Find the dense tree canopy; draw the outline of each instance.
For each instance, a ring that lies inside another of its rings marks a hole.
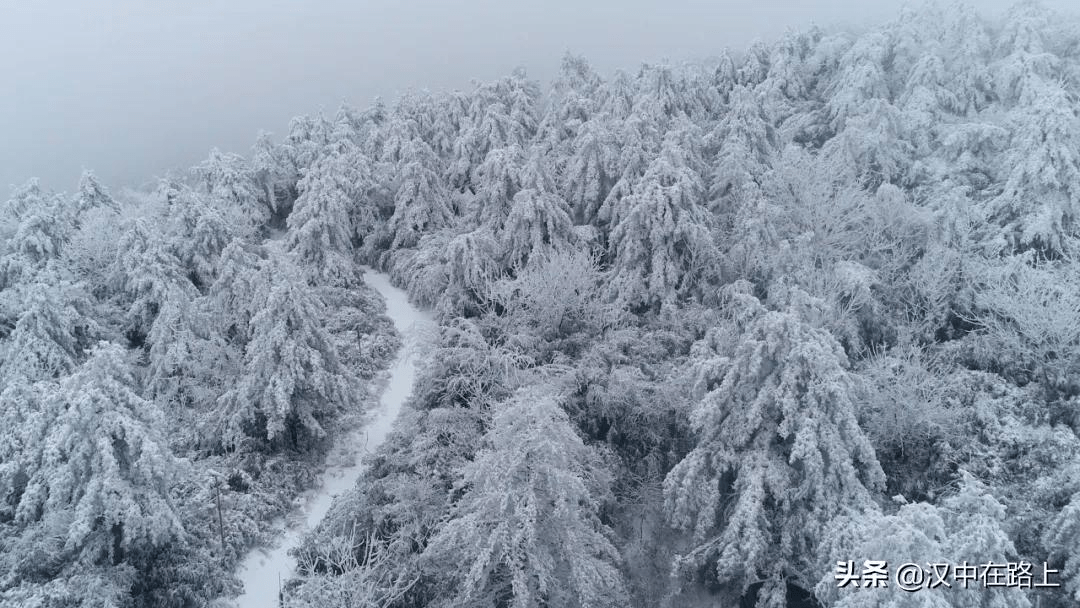
[[[568,54],[548,91],[522,71],[457,92],[410,92],[391,103],[295,118],[280,140],[261,133],[247,156],[215,150],[189,171],[170,173],[150,191],[110,189],[88,171],[70,196],[29,180],[0,204],[0,416],[12,439],[0,443],[0,605],[204,607],[235,591],[235,563],[311,483],[332,440],[361,418],[398,343],[384,309],[363,278],[365,265],[383,270],[441,324],[395,431],[367,462],[366,471],[297,554],[303,566],[284,598],[304,606],[784,606],[812,592],[824,606],[1072,606],[1080,595],[1080,60],[1077,20],[1024,1],[996,24],[963,5],[906,10],[893,22],[860,30],[814,27],[691,63],[652,62],[608,77]],[[832,580],[837,560],[1022,560],[1059,570],[1063,587],[933,594],[849,593]]]

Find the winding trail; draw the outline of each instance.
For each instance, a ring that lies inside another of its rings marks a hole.
[[[270,549],[256,549],[250,552],[238,567],[238,574],[245,591],[235,600],[237,608],[279,608],[279,586],[294,575],[295,563],[287,552],[297,546],[305,533],[313,529],[327,513],[335,495],[353,487],[365,467],[358,458],[347,466],[329,466],[322,476],[320,485],[306,496],[306,501],[295,517],[290,517],[290,525],[278,545]],[[430,314],[414,308],[403,291],[392,286],[387,275],[365,268],[364,280],[385,298],[388,315],[402,338],[403,344],[394,362],[389,369],[389,380],[381,396],[379,407],[366,426],[341,438],[341,444],[335,450],[359,454],[373,452],[386,438],[403,404],[411,392],[415,373],[414,346],[420,344],[434,322]]]

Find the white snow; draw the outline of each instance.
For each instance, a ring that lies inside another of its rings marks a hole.
[[[364,467],[358,458],[350,459],[346,457],[343,464],[331,464],[324,473],[319,486],[300,501],[301,507],[290,519],[290,524],[277,546],[269,549],[254,549],[240,564],[238,575],[244,586],[244,593],[236,599],[238,608],[276,608],[279,604],[279,586],[293,576],[295,563],[287,553],[297,545],[306,532],[314,528],[328,511],[335,496],[354,486]],[[387,275],[365,268],[364,280],[385,298],[388,314],[403,339],[404,345],[389,370],[389,379],[380,399],[380,406],[367,426],[345,437],[336,449],[338,457],[330,456],[329,462],[341,462],[341,453],[372,452],[385,440],[402,405],[411,392],[415,371],[414,355],[435,324],[430,315],[413,307],[403,291],[392,286]]]

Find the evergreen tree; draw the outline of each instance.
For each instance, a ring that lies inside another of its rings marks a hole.
[[[81,363],[84,351],[89,347],[93,335],[97,333],[96,324],[92,318],[90,300],[79,285],[73,282],[57,269],[43,273],[42,280],[19,290],[21,311],[0,357],[0,376],[4,383],[26,382],[31,383],[41,380],[54,380],[68,375]]]
[[[181,261],[167,249],[160,233],[151,229],[147,223],[137,219],[121,238],[118,245],[119,253],[110,271],[111,278],[122,306],[126,308],[124,329],[130,342],[141,347],[159,312],[171,296],[181,292],[191,298],[196,294],[195,287],[185,274]]]
[[[574,244],[577,239],[570,216],[568,204],[556,194],[554,184],[548,173],[548,169],[539,154],[534,154],[526,164],[521,175],[522,189],[515,194],[503,235],[504,247],[503,265],[512,268],[521,267],[533,253],[548,248],[563,250]]]
[[[524,150],[517,146],[492,150],[476,169],[474,183],[476,190],[476,210],[475,223],[497,233],[503,230],[514,197],[521,188],[522,169],[525,162]]]
[[[570,157],[562,174],[561,191],[566,201],[571,205],[575,225],[596,225],[600,209],[614,183],[617,174],[618,148],[615,142],[610,123],[606,118],[598,118],[582,125],[571,145]]]
[[[83,213],[91,209],[100,208],[106,208],[118,212],[120,209],[118,204],[111,196],[108,191],[91,171],[84,171],[80,178],[77,192],[75,196],[75,206],[78,213]]]
[[[22,219],[27,212],[43,209],[49,205],[47,201],[51,198],[50,193],[43,190],[37,178],[32,178],[20,186],[13,187],[10,197],[3,206],[3,212],[7,219],[17,221]]]
[[[659,138],[659,132],[653,124],[638,117],[632,117],[626,120],[614,123],[614,146],[618,153],[613,166],[612,176],[614,180],[597,213],[598,224],[610,231],[626,211],[626,206],[623,201],[633,193],[653,162],[660,154],[662,142]],[[678,158],[683,158],[683,153],[677,151]]]
[[[292,202],[296,197],[295,188],[299,176],[292,173],[286,165],[281,148],[273,143],[268,133],[260,132],[252,148],[249,164],[253,180],[261,189],[259,199],[270,213],[271,224],[278,226],[291,209]]]
[[[859,36],[842,57],[826,91],[827,98],[826,109],[833,134],[842,132],[849,118],[863,114],[869,109],[868,105],[874,100],[887,102],[891,100],[891,94],[887,72],[884,65],[890,55],[888,36],[880,31]]]
[[[660,156],[653,161],[639,184],[635,185],[632,193],[610,207],[611,229],[609,245],[613,268],[612,288],[617,298],[629,306],[658,308],[703,287],[700,281],[712,253],[711,235],[708,230],[709,220],[703,205],[704,189],[700,174],[694,170],[694,161],[673,135],[667,138]]]
[[[777,139],[773,129],[764,116],[758,99],[752,91],[741,86],[735,86],[729,93],[728,110],[708,138],[717,156],[710,180],[709,195],[710,201],[728,214],[733,213],[743,200],[751,196],[750,189],[760,186],[760,180],[770,164],[770,158],[777,145]]]
[[[394,165],[401,163],[406,154],[406,148],[413,142],[422,139],[420,126],[415,118],[400,115],[401,110],[399,106],[399,111],[390,120],[384,137],[379,160]]]
[[[1046,529],[1045,545],[1053,552],[1055,558],[1065,563],[1061,573],[1066,579],[1066,586],[1074,601],[1080,601],[1080,553],[1077,549],[1080,545],[1080,493],[1074,495],[1069,503],[1058,515],[1051,526]]]
[[[260,267],[260,273],[274,277],[264,299],[255,303],[247,331],[250,338],[244,348],[243,371],[233,387],[219,398],[219,420],[221,441],[225,447],[239,447],[246,436],[279,447],[302,448],[301,439],[320,439],[326,435],[325,426],[334,415],[356,405],[358,389],[354,375],[342,366],[332,341],[322,327],[326,307],[316,293],[312,293],[297,268],[284,258],[272,259]]]
[[[264,200],[258,184],[253,177],[251,169],[241,155],[230,153],[223,153],[214,148],[207,159],[193,168],[193,172],[200,180],[205,191],[211,198],[242,217],[254,227],[262,229],[273,216],[273,211],[269,206],[269,201]]]
[[[992,47],[991,37],[988,31],[988,25],[976,12],[972,5],[954,5],[945,17],[943,43],[948,55],[950,76],[946,81],[954,93],[958,104],[958,114],[970,117],[983,109],[995,99],[994,80],[989,66]]]
[[[0,289],[31,280],[49,261],[58,259],[75,231],[77,224],[75,209],[62,197],[54,193],[42,191],[36,180],[32,180],[15,191],[5,208],[14,229],[6,239],[0,252]]]
[[[234,236],[244,236],[244,231],[229,223],[228,216],[206,202],[197,192],[185,187],[179,187],[171,193],[172,203],[169,208],[168,236],[162,235],[165,240],[166,249],[176,257],[190,282],[201,291],[205,291],[215,280],[221,252]]]
[[[462,131],[466,126],[467,100],[465,94],[459,91],[455,91],[439,96],[437,103],[439,110],[435,119],[432,147],[444,162],[451,158],[455,151],[456,141],[460,138]]]
[[[225,339],[241,348],[251,339],[250,321],[266,298],[270,287],[268,273],[259,271],[265,252],[260,249],[246,245],[238,240],[233,240],[222,252],[218,277],[208,292],[211,323]]]
[[[23,428],[41,435],[23,443],[27,447],[16,461],[26,484],[16,501],[15,522],[22,535],[33,535],[48,529],[63,531],[63,553],[80,564],[118,564],[128,556],[181,539],[184,533],[168,492],[178,467],[158,433],[161,422],[152,404],[139,397],[132,388],[133,379],[120,347],[103,342],[93,350],[88,361],[72,375],[42,389],[39,395],[40,410],[29,415],[39,422]]]
[[[562,59],[559,75],[553,84],[551,93],[553,101],[542,118],[537,136],[544,144],[562,152],[565,144],[574,140],[579,136],[581,128],[591,120],[603,103],[603,81],[583,57],[566,54]]]
[[[800,121],[801,115],[817,108],[819,103],[815,89],[816,83],[812,75],[816,67],[814,54],[824,34],[815,27],[803,32],[790,32],[783,36],[772,49],[769,60],[769,70],[764,81],[754,89],[762,95],[762,111],[770,124],[780,126],[787,143],[794,134]],[[720,93],[726,97],[734,83],[730,79]]]
[[[736,73],[736,83],[744,86],[755,87],[766,79],[769,71],[769,66],[770,55],[768,46],[762,41],[753,42],[743,57],[743,61]]]
[[[899,98],[898,105],[905,114],[904,120],[911,132],[916,153],[922,156],[930,154],[938,145],[940,125],[947,123],[946,116],[960,111],[961,104],[954,93],[947,86],[947,74],[944,60],[936,53],[931,52],[923,55],[918,59],[911,71],[903,93]]]
[[[668,121],[678,118],[696,118],[708,116],[708,108],[716,107],[717,101],[715,90],[692,78],[688,67],[676,68],[669,65],[647,65],[642,66],[637,78],[637,93],[634,100],[634,111],[637,115],[658,123],[661,129],[666,128]]]
[[[388,222],[391,235],[390,248],[415,247],[423,235],[449,226],[454,218],[454,212],[448,190],[440,178],[438,170],[439,162],[432,148],[422,141],[412,140],[404,146],[402,156],[398,162],[394,198],[394,213]]]
[[[491,607],[507,605],[526,607],[552,605],[572,607],[626,606],[628,599],[617,566],[621,559],[598,518],[599,501],[605,495],[607,482],[593,452],[581,442],[554,398],[539,389],[523,392],[497,408],[484,447],[464,469],[460,490],[464,494],[454,507],[450,519],[429,544],[424,555],[435,569],[444,570],[448,564],[462,564],[449,570],[455,592],[436,605]]]
[[[476,230],[455,236],[446,243],[445,250],[441,252],[447,284],[437,308],[440,312],[454,316],[467,316],[478,312],[478,306],[486,297],[489,284],[499,276],[500,268],[497,262],[498,256],[498,241],[487,227],[482,227]]]
[[[1005,166],[1010,168],[1001,195],[990,204],[991,213],[1004,230],[998,235],[992,235],[991,246],[1005,253],[1030,249],[1038,250],[1051,257],[1061,254],[1066,238],[1078,234],[1077,223],[1080,211],[1076,201],[1080,193],[1080,161],[1075,152],[1080,144],[1080,119],[1069,101],[1070,94],[1057,85],[1048,85],[1014,114],[1014,129],[1008,151],[1005,156]]]
[[[239,373],[236,350],[229,347],[225,339],[219,334],[203,308],[208,301],[202,298],[196,299],[180,290],[174,290],[168,296],[146,338],[148,348],[146,385],[150,396],[171,410],[173,406],[207,408],[226,390],[225,386],[233,375]]]
[[[695,547],[675,563],[684,575],[705,569],[706,577],[742,596],[755,581],[766,581],[758,607],[778,608],[784,605],[784,579],[795,581],[807,587],[817,579],[809,561],[837,508],[873,511],[873,492],[882,488],[885,480],[872,448],[856,422],[855,381],[846,369],[847,359],[836,340],[805,316],[820,306],[795,289],[787,310],[769,311],[749,294],[750,285],[741,283],[730,289],[728,306],[733,316],[728,329],[710,331],[697,356],[709,362],[699,373],[698,394],[703,394],[690,419],[698,442],[692,451],[670,472],[664,482],[665,506],[672,525],[693,532]]]
[[[472,169],[481,164],[495,150],[520,148],[527,145],[537,129],[539,89],[535,82],[528,80],[523,71],[516,71],[512,76],[487,85],[478,86],[470,97],[453,155],[455,159],[451,164],[449,173],[452,186],[463,192],[472,186],[473,178]]]
[[[287,247],[298,256],[298,261],[316,283],[354,284],[353,251],[354,237],[362,238],[368,235],[374,226],[375,218],[368,192],[371,187],[370,167],[366,158],[352,144],[347,144],[349,151],[325,156],[308,171],[298,186],[300,194],[288,219],[289,232]]]
[[[298,178],[302,175],[304,169],[312,166],[330,144],[334,128],[332,124],[321,112],[315,116],[299,116],[292,119],[289,126],[289,132],[280,148],[282,162],[290,169],[290,173]]]

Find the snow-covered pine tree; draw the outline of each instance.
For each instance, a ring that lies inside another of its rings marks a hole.
[[[406,153],[405,149],[413,141],[422,140],[421,128],[416,117],[400,114],[402,110],[399,103],[398,111],[390,119],[385,130],[379,160],[392,165],[396,165],[401,162]]]
[[[910,73],[906,84],[897,104],[904,114],[904,121],[910,131],[915,154],[924,157],[937,148],[940,131],[938,125],[947,122],[946,117],[958,111],[961,104],[947,84],[947,74],[944,60],[935,52],[927,52],[916,61]]]
[[[44,207],[27,211],[23,217],[15,234],[6,244],[10,254],[22,258],[28,265],[30,269],[40,268],[48,261],[59,257],[63,247],[68,241],[75,227],[75,215],[62,198],[53,195],[51,202]]]
[[[769,69],[764,81],[753,89],[761,95],[762,100],[761,109],[769,124],[780,127],[782,144],[788,143],[796,131],[802,115],[817,107],[819,101],[815,91],[816,83],[812,73],[817,69],[815,53],[823,37],[822,31],[813,27],[804,32],[788,32],[772,47],[769,62]],[[727,95],[734,83],[729,79],[726,86],[718,91],[727,103]]]
[[[298,262],[313,283],[351,285],[357,280],[353,253],[354,243],[367,236],[376,224],[376,213],[371,204],[370,193],[373,186],[370,162],[353,144],[343,144],[348,150],[323,156],[305,174],[298,186],[300,194],[287,221],[289,229],[287,248],[297,256]]]
[[[193,299],[197,292],[194,285],[185,274],[183,264],[167,247],[163,235],[141,219],[136,219],[121,237],[118,246],[119,252],[109,272],[120,305],[126,308],[124,330],[129,340],[134,345],[141,347],[159,312],[175,289]]]
[[[365,120],[358,110],[346,102],[342,102],[336,111],[332,119],[330,118],[329,149],[341,151],[350,146],[361,146],[362,130]]]
[[[989,67],[992,45],[987,23],[976,11],[974,5],[952,5],[945,16],[943,46],[948,57],[949,73],[947,84],[953,92],[958,103],[957,113],[962,116],[974,116],[996,98],[993,76]]]
[[[270,213],[270,225],[276,228],[281,228],[284,219],[288,214],[297,195],[296,186],[299,176],[293,172],[283,157],[282,148],[274,144],[268,132],[260,132],[251,150],[251,157],[249,163],[252,179],[259,187],[261,191],[259,199]]]
[[[455,216],[449,191],[441,179],[439,169],[440,163],[431,147],[423,141],[413,140],[403,145],[401,157],[396,164],[396,175],[394,187],[394,212],[388,223],[391,249],[415,247],[423,234],[439,230],[450,225]]]
[[[16,190],[6,206],[6,213],[14,230],[0,248],[0,289],[22,282],[29,282],[51,260],[57,260],[77,227],[76,209],[63,197],[55,193],[42,190],[36,180],[31,180]]]
[[[450,160],[454,152],[456,143],[465,124],[465,114],[467,107],[464,94],[460,90],[438,95],[435,101],[437,110],[432,129],[432,140],[430,144],[436,153],[445,163]],[[448,173],[449,166],[443,172]]]
[[[100,182],[92,171],[86,170],[81,175],[75,197],[75,207],[78,213],[83,213],[91,209],[104,208],[119,212],[119,205]]]
[[[499,146],[489,144],[488,150],[509,145],[525,146],[535,136],[539,120],[539,104],[541,93],[538,82],[529,79],[524,68],[517,68],[509,76],[495,81],[489,85],[482,85],[478,88],[476,100],[487,105],[488,111],[483,113],[480,125],[481,132],[488,131],[489,120],[493,134],[498,132],[498,136],[487,136],[487,141],[491,144],[499,142]],[[505,116],[499,116],[499,112],[505,112]]]
[[[552,86],[552,101],[541,119],[536,138],[544,145],[558,151],[563,158],[555,161],[565,160],[565,145],[578,137],[582,127],[592,119],[603,103],[603,80],[593,69],[585,58],[567,53],[562,60],[559,74]]]
[[[49,205],[48,201],[53,195],[41,187],[40,181],[36,178],[31,178],[21,185],[12,188],[11,194],[2,207],[3,214],[6,220],[21,220],[27,212],[42,209]]]
[[[871,100],[889,101],[891,94],[888,75],[885,66],[890,50],[889,38],[884,32],[876,31],[859,36],[853,41],[841,58],[824,91],[826,98],[825,110],[829,118],[829,125],[833,134],[842,132],[849,118],[863,114]]]
[[[145,383],[148,395],[170,410],[175,407],[208,409],[225,390],[230,379],[240,372],[238,350],[230,347],[223,334],[219,333],[204,307],[213,300],[206,298],[195,298],[179,289],[174,289],[167,297],[146,338],[148,349]]]
[[[31,416],[40,417],[39,424],[26,426],[41,433],[36,440],[26,442],[17,464],[26,483],[16,500],[15,521],[21,535],[32,538],[45,530],[58,530],[64,536],[63,553],[79,565],[117,564],[127,559],[139,559],[137,553],[181,539],[184,531],[168,493],[179,467],[159,434],[161,423],[153,404],[135,394],[129,365],[120,346],[104,342],[93,348],[89,359],[70,376],[54,384],[43,385],[39,395],[40,410]]]
[[[770,159],[777,147],[777,138],[773,128],[764,115],[760,98],[752,90],[736,85],[729,93],[728,109],[711,133],[707,137],[709,152],[716,155],[709,182],[709,197],[711,205],[727,215],[732,215],[743,200],[754,196],[747,189],[759,187],[762,176],[769,167]]]
[[[957,5],[920,18],[918,27],[927,31],[919,37],[921,45],[912,44],[907,52],[913,56],[905,85],[897,96],[897,106],[904,112],[908,135],[918,159],[913,166],[913,185],[920,190],[920,196],[935,202],[950,198],[948,192],[960,186],[973,198],[993,183],[989,176],[996,170],[998,152],[1008,133],[995,123],[997,118],[978,114],[993,94],[988,68],[990,45],[985,22],[968,7]]]
[[[235,214],[249,224],[251,228],[258,230],[264,229],[274,216],[274,211],[270,206],[270,201],[265,200],[265,191],[255,179],[251,168],[242,156],[232,153],[223,153],[214,148],[206,160],[192,168],[206,194],[210,197],[212,205],[221,207],[231,214]]]
[[[605,116],[600,116],[581,125],[575,139],[569,143],[569,156],[565,162],[565,167],[561,175],[560,192],[571,206],[575,225],[597,225],[600,209],[615,181],[618,170],[618,148],[611,127],[611,121]]]
[[[245,236],[245,230],[230,223],[228,217],[219,209],[208,204],[204,198],[192,189],[180,185],[171,192],[172,204],[168,206],[168,226],[161,238],[165,241],[166,249],[178,259],[186,276],[196,288],[203,292],[215,281],[221,252],[234,236]]]
[[[861,105],[856,113],[848,114],[844,119],[844,128],[823,146],[821,153],[837,165],[844,164],[854,167],[864,187],[872,191],[883,183],[903,183],[907,185],[914,181],[911,169],[914,162],[914,147],[908,139],[908,133],[913,130],[907,123],[908,116],[887,100],[876,98],[869,98]]]
[[[635,114],[647,119],[663,131],[676,119],[699,119],[709,115],[711,109],[716,107],[719,101],[716,91],[705,84],[703,79],[693,79],[689,66],[677,68],[666,64],[652,65],[644,64],[636,77],[636,93],[633,104]]]
[[[289,132],[280,146],[281,160],[290,169],[290,173],[298,178],[302,175],[304,169],[313,165],[331,143],[334,126],[320,111],[316,116],[298,116],[293,118],[289,126]]]
[[[519,393],[495,409],[492,425],[485,438],[485,446],[464,469],[460,500],[454,506],[450,519],[429,543],[424,555],[431,567],[453,581],[452,596],[441,598],[437,605],[488,608],[503,606],[529,607],[550,605],[577,608],[628,605],[628,599],[618,567],[620,558],[597,514],[609,482],[592,449],[584,445],[550,391],[539,387]]]
[[[1080,493],[1077,493],[1046,529],[1044,543],[1046,547],[1050,549],[1054,558],[1063,563],[1061,573],[1066,581],[1066,588],[1074,601],[1080,601],[1080,543]]]
[[[611,174],[613,182],[597,212],[598,225],[610,231],[617,222],[619,215],[623,210],[622,201],[632,193],[662,149],[663,140],[655,124],[634,114],[627,118],[610,122],[613,138],[612,145],[615,150]]]
[[[758,608],[784,607],[785,579],[809,589],[818,579],[811,560],[827,524],[839,507],[868,512],[874,510],[873,493],[884,487],[884,477],[869,441],[856,420],[855,383],[847,368],[847,359],[836,339],[805,316],[820,304],[793,288],[785,310],[767,310],[751,293],[752,287],[744,281],[727,288],[730,326],[710,331],[697,356],[711,363],[701,371],[697,393],[703,395],[690,417],[697,440],[695,448],[670,472],[664,482],[665,506],[672,525],[693,532],[694,548],[676,560],[675,569],[685,576],[701,572],[737,597],[745,593],[753,582],[765,581]]]
[[[480,165],[476,167],[473,184],[476,191],[474,225],[483,226],[497,235],[502,232],[515,195],[522,187],[521,181],[523,165],[527,161],[523,150],[519,145],[491,150]]]
[[[492,83],[478,86],[469,97],[467,109],[463,114],[463,121],[449,168],[449,177],[452,187],[462,192],[473,186],[473,169],[480,165],[494,150],[526,147],[534,135],[539,121],[537,106],[539,98],[539,87],[519,70],[511,76]]]
[[[1062,59],[1056,52],[1057,41],[1052,35],[1052,13],[1037,3],[1025,2],[1013,7],[997,41],[1001,57],[994,65],[994,79],[998,96],[1009,111],[1008,120],[1012,135],[1008,150],[1002,159],[1006,179],[1000,195],[987,203],[993,220],[1002,230],[991,230],[987,236],[988,248],[997,253],[1013,253],[1033,249],[1049,257],[1059,256],[1063,248],[1063,238],[1077,234],[1077,220],[1080,210],[1076,202],[1080,192],[1080,163],[1075,152],[1080,142],[1080,120],[1075,109],[1076,86],[1067,82],[1062,71]]]
[[[35,282],[18,289],[21,311],[0,353],[0,384],[6,385],[18,382],[32,383],[42,380],[53,380],[70,374],[81,362],[86,348],[90,346],[99,328],[91,316],[90,299],[79,284],[72,281],[60,268],[50,266]]]
[[[279,448],[307,449],[304,441],[324,438],[326,426],[336,414],[356,405],[360,389],[352,372],[342,366],[332,341],[323,328],[326,307],[317,292],[312,292],[301,271],[284,254],[276,253],[259,267],[260,281],[268,285],[264,298],[252,303],[252,314],[247,332],[251,339],[244,345],[243,371],[232,388],[220,396],[217,416],[218,432],[224,448],[237,448],[248,438]]]
[[[233,239],[222,252],[218,277],[208,290],[208,306],[212,324],[227,341],[241,348],[252,338],[250,320],[258,311],[261,303],[265,301],[271,285],[267,273],[259,271],[266,254],[264,250]]]
[[[1077,223],[1080,215],[1080,158],[1076,153],[1080,146],[1080,119],[1070,100],[1074,95],[1055,83],[1045,82],[1042,91],[1029,93],[1035,97],[1014,109],[1012,138],[1004,159],[1008,171],[1002,194],[990,203],[992,218],[1003,228],[999,233],[990,235],[990,248],[1006,253],[1035,249],[1050,258],[1063,253],[1065,239],[1080,234]]]
[[[713,252],[708,213],[703,205],[704,187],[700,173],[696,170],[701,160],[693,158],[694,148],[684,148],[678,130],[673,130],[666,139],[660,155],[652,162],[640,182],[633,187],[633,192],[608,208],[612,226],[609,242],[609,255],[612,262],[612,290],[616,298],[630,307],[658,309],[705,287],[702,281],[706,276],[706,266],[711,260]]]
[[[450,283],[450,271],[447,254],[447,246],[456,238],[450,230],[443,230],[423,235],[415,248],[406,248],[388,251],[385,260],[386,270],[394,281],[405,289],[413,300],[426,307],[435,307],[443,300]]]
[[[470,232],[457,235],[446,242],[444,251],[439,253],[446,277],[447,285],[445,291],[440,296],[437,308],[440,312],[454,316],[470,316],[478,312],[478,306],[486,297],[489,284],[500,275],[500,267],[498,261],[499,242],[488,227],[482,227]]]
[[[390,133],[396,130],[393,124],[396,120],[403,120],[411,124],[409,136],[401,141],[410,141],[417,138],[430,146],[434,147],[434,142],[446,136],[438,133],[439,127],[438,115],[441,109],[438,98],[428,91],[410,91],[400,97],[385,130],[387,140],[385,146],[389,147]]]
[[[725,249],[728,272],[740,277],[759,280],[770,273],[767,261],[771,256],[764,252],[777,245],[774,222],[775,202],[764,195],[762,185],[774,159],[778,155],[776,131],[763,114],[760,96],[744,86],[732,84],[727,92],[728,108],[706,139],[706,157],[714,159],[708,175],[707,205],[715,214],[716,228],[721,246]]]
[[[569,213],[569,206],[556,192],[555,186],[543,157],[535,151],[521,171],[521,188],[514,196],[503,234],[503,267],[519,268],[526,263],[533,253],[547,249],[564,250],[574,245],[578,241]]]
[[[770,68],[770,54],[768,45],[762,41],[754,41],[744,55],[736,73],[736,83],[751,88],[755,87],[766,79]]]
[[[633,77],[623,70],[617,70],[614,76],[606,82],[604,99],[599,111],[613,120],[620,121],[624,120],[632,114],[635,95],[635,87]]]
[[[716,90],[720,103],[725,106],[728,102],[728,95],[736,84],[736,79],[737,67],[731,53],[730,49],[722,49],[717,55],[715,59],[715,65],[711,78],[711,85]]]

